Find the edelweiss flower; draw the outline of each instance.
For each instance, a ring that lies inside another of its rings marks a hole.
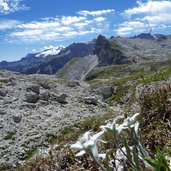
[[[135,127],[136,124],[136,127],[135,133],[136,132],[138,132],[138,128],[139,124],[137,124],[136,123],[140,114],[138,113],[135,114],[131,117],[126,118],[123,123],[124,130],[125,129],[131,128]]]
[[[88,153],[92,155],[93,155],[94,158],[98,159],[99,157],[97,144],[96,143],[98,139],[104,132],[102,131],[92,136],[91,135],[90,131],[88,131],[88,133],[87,131],[79,141],[72,145],[71,146],[72,149],[80,150],[80,152],[76,154],[76,156],[80,156],[86,153]]]
[[[123,119],[123,116],[119,116],[116,118],[115,119],[113,122],[114,123],[108,123],[107,125],[103,125],[99,127],[105,132],[116,134],[120,134],[120,133],[123,129],[124,128],[122,124],[120,125],[116,123],[119,119]]]

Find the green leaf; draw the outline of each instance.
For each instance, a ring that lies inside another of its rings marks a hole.
[[[107,170],[105,171],[111,171],[110,166],[109,159],[110,161],[109,156],[109,152],[107,152],[106,155],[106,168]]]
[[[139,159],[138,155],[138,151],[136,147],[135,145],[133,148],[133,153],[134,161],[136,165],[137,168],[135,169],[140,171],[141,169],[140,168],[140,164],[138,159]]]

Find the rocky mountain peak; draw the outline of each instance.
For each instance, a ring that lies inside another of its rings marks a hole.
[[[119,45],[116,40],[113,39],[111,40],[106,39],[106,37],[101,35],[99,35],[96,41],[95,47],[93,51],[93,54],[98,56],[99,62],[99,66],[105,66],[115,64],[119,64],[130,63],[130,60],[124,55],[122,46]]]

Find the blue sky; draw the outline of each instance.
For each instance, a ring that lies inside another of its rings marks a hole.
[[[171,34],[171,0],[142,0],[138,1],[134,0],[0,0],[0,61],[4,60],[11,61],[17,60],[31,52],[38,52],[48,47],[66,46],[74,42],[86,42],[96,38],[100,33],[108,37],[113,36],[132,36],[144,32],[149,32],[150,28],[155,33]]]

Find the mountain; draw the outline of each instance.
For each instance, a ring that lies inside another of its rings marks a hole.
[[[34,73],[41,74],[50,74],[48,75],[54,74],[58,71],[57,70],[64,66],[68,61],[75,57],[83,57],[90,54],[94,46],[94,43],[90,42],[88,44],[82,43],[74,43],[69,46],[65,48],[62,47],[54,49],[55,48],[47,49],[46,49],[39,53],[33,53],[29,54],[25,57],[24,57],[20,60],[19,61],[11,62],[4,61],[0,62],[0,69],[10,70],[11,71],[20,72],[26,74],[36,74]]]
[[[30,67],[25,69],[22,73],[27,74],[35,74],[33,73],[42,74],[47,74],[51,75],[54,74],[68,62],[72,59],[76,57],[83,57],[89,55],[94,47],[94,43],[91,42],[87,44],[85,43],[74,43],[62,50],[59,54],[55,55],[50,55],[45,58],[47,60],[42,62],[43,63],[36,64]]]
[[[144,39],[155,40],[160,41],[168,39],[166,38],[168,37],[162,34],[155,34],[153,35],[149,33],[142,33],[138,35],[131,38],[137,38]]]
[[[18,72],[23,72],[23,70],[32,65],[34,65],[40,63],[44,61],[44,58],[40,57],[36,57],[37,53],[32,53],[28,54],[25,58],[24,56],[21,60],[17,61],[11,62],[4,61],[0,62],[0,68],[2,69]]]
[[[50,47],[52,48],[45,49],[41,52],[36,55],[36,57],[44,57],[44,58],[51,55],[56,55],[60,53],[64,48],[65,47]]]
[[[55,74],[63,76],[67,78],[77,78],[82,79],[84,74],[83,73],[87,71],[88,72],[90,68],[98,66],[98,67],[114,65],[130,64],[135,63],[139,63],[143,62],[147,60],[161,61],[165,61],[171,58],[171,36],[159,34],[152,35],[147,33],[142,33],[138,35],[133,37],[113,37],[113,36],[109,39],[101,35],[91,41],[87,43],[74,43],[65,48],[61,47],[54,48],[52,47],[46,49],[39,53],[33,53],[29,54],[25,57],[18,61],[12,62],[5,62],[7,61],[0,62],[0,69],[4,69],[18,72],[26,74],[46,74],[51,75]],[[76,63],[72,63],[75,58],[79,59]],[[94,61],[97,60],[97,64],[94,65]],[[66,70],[66,66],[69,68]],[[91,60],[92,62],[93,65],[91,65]],[[60,69],[60,72],[57,71]]]
[[[122,46],[118,44],[116,40],[113,39],[111,40],[106,39],[104,36],[100,35],[99,35],[96,41],[95,48],[93,52],[94,54],[98,56],[99,62],[99,66],[104,66],[116,64],[118,65],[121,64],[131,63],[130,57],[129,59],[123,52],[124,50]]]
[[[24,73],[27,69],[28,68],[30,68],[30,66],[34,66],[43,62],[47,62],[45,61],[49,60],[50,56],[53,56],[58,54],[65,48],[63,47],[59,47],[55,48],[49,48],[42,51],[38,53],[30,53],[26,55],[27,56],[22,58],[22,59],[18,61],[10,62],[4,61],[0,62],[0,68],[3,69],[9,70],[12,71]]]

